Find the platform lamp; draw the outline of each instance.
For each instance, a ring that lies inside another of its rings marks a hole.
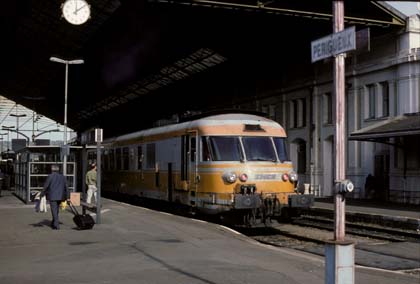
[[[4,130],[7,130],[7,152],[9,152],[9,148],[10,144],[9,135],[10,130],[14,128],[16,126],[2,126],[3,131]]]
[[[80,59],[70,60],[65,60],[60,58],[54,57],[50,57],[50,61],[65,64],[65,90],[64,111],[64,130],[63,151],[63,175],[66,176],[67,174],[67,155],[69,154],[69,150],[67,147],[67,105],[68,83],[68,65],[72,65],[83,64],[84,60]]]
[[[19,139],[19,118],[21,117],[25,117],[28,115],[24,114],[10,114],[11,115],[9,116],[16,117],[16,129],[17,139]]]

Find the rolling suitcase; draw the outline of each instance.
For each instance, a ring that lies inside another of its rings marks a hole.
[[[87,214],[79,214],[77,210],[70,200],[68,203],[71,210],[74,215],[73,220],[79,230],[85,230],[92,229],[95,223],[93,217]]]

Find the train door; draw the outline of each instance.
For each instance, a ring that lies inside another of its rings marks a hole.
[[[182,152],[181,171],[181,180],[186,181],[187,187],[189,194],[191,207],[196,205],[197,175],[197,133],[198,132],[194,131],[182,136],[182,149],[181,154]]]

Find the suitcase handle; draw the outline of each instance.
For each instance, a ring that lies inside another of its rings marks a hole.
[[[80,215],[77,210],[75,206],[74,206],[70,200],[67,201],[67,202],[73,214],[77,216],[78,215]]]

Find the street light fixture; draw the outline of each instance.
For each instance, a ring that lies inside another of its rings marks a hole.
[[[54,57],[50,57],[50,61],[59,63],[64,64],[65,64],[65,90],[64,111],[64,130],[63,151],[63,175],[66,176],[67,174],[67,155],[69,154],[69,150],[67,147],[67,105],[68,83],[68,65],[77,64],[83,64],[84,60],[80,59],[70,60],[65,60],[60,58]]]
[[[24,117],[27,115],[25,114],[10,114],[10,116],[16,117],[17,121],[16,126],[17,124],[16,128],[17,132],[17,139],[19,139],[19,119],[20,117]]]

